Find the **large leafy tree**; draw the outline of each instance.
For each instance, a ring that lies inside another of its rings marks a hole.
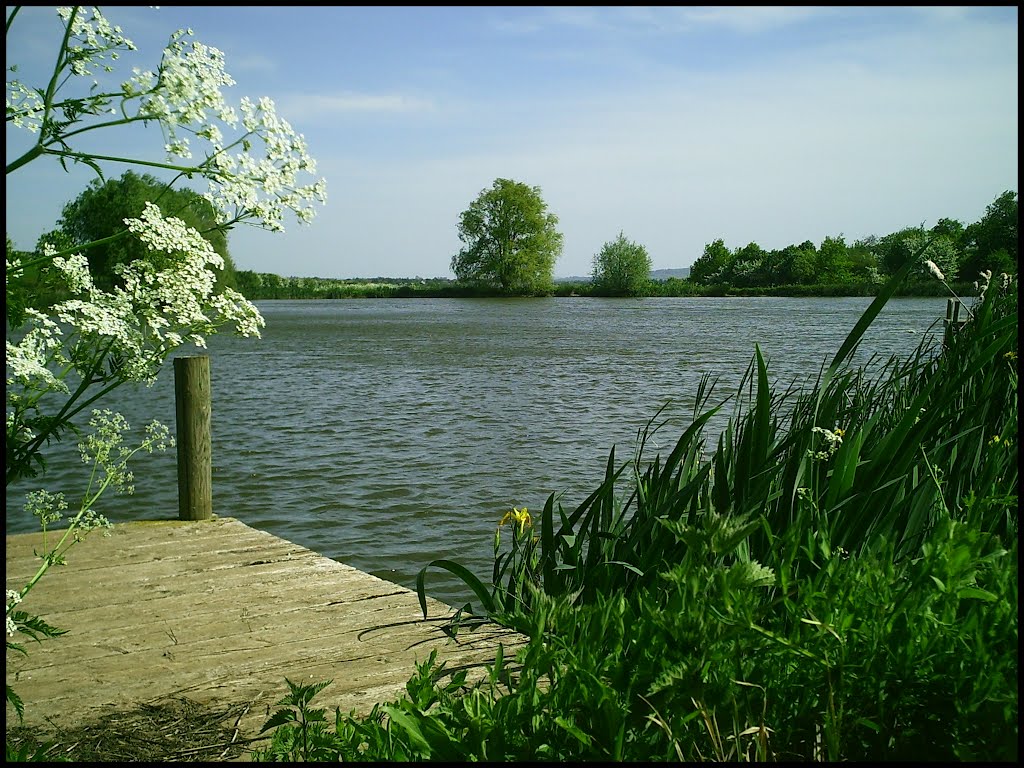
[[[119,179],[93,180],[79,196],[64,207],[58,224],[60,233],[65,236],[73,247],[98,241],[102,242],[84,250],[95,283],[104,290],[110,290],[117,281],[115,266],[149,258],[146,247],[138,238],[118,238],[106,243],[101,241],[127,229],[124,219],[140,217],[147,202],[156,204],[165,216],[181,219],[186,225],[200,232],[224,261],[224,268],[218,276],[218,287],[235,287],[235,267],[228,252],[226,232],[218,224],[214,207],[206,198],[189,188],[171,188],[149,174],[137,174],[129,169]]]
[[[754,241],[747,245],[737,249],[725,273],[726,281],[737,286],[749,287],[768,284],[766,272],[767,252]]]
[[[977,222],[967,227],[962,238],[966,246],[966,255],[960,266],[960,279],[972,281],[977,279],[980,272],[990,270],[994,273],[1016,273],[1018,269],[1018,196],[1016,192],[1006,191],[997,197],[986,209],[985,215]]]
[[[818,257],[816,246],[810,241],[804,241],[801,245],[792,244],[784,248],[779,252],[776,260],[778,265],[777,276],[780,284],[810,284],[815,282]]]
[[[626,296],[642,295],[650,282],[651,260],[645,246],[628,240],[621,231],[616,239],[605,243],[601,250],[593,259],[592,282],[594,293],[601,295]]]
[[[877,237],[872,235],[857,240],[846,249],[850,264],[851,279],[873,283],[878,283],[883,280],[878,265],[878,258],[875,252],[875,247],[878,241]]]
[[[962,256],[953,238],[945,234],[934,234],[919,226],[906,228],[881,238],[876,245],[880,261],[890,275],[895,273],[911,258],[917,258],[917,274],[922,275],[929,274],[924,262],[930,261],[939,269],[941,273],[951,279],[957,274]],[[927,243],[927,249],[920,251]]]
[[[489,189],[484,189],[461,215],[458,230],[460,240],[466,245],[452,258],[451,268],[459,280],[478,282],[508,294],[524,295],[549,293],[553,287],[553,267],[562,250],[563,236],[557,230],[558,217],[549,212],[538,187],[499,177]]]
[[[836,237],[828,236],[823,240],[818,250],[816,267],[817,275],[816,281],[822,283],[841,283],[848,282],[851,278],[851,262],[844,236],[840,234]]]
[[[733,259],[733,254],[725,245],[723,239],[718,239],[713,242],[705,245],[703,254],[692,264],[689,277],[692,282],[704,285],[725,282],[725,273]]]

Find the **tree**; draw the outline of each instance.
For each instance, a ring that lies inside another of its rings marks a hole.
[[[899,270],[907,260],[916,257],[918,275],[927,275],[930,271],[926,264],[930,260],[945,277],[952,279],[958,272],[962,254],[951,237],[943,234],[934,235],[920,226],[907,228],[881,238],[878,243],[879,257],[890,275]],[[927,249],[922,250],[927,243]]]
[[[96,241],[100,243],[84,250],[95,284],[106,291],[120,282],[116,267],[149,258],[149,248],[136,238],[123,238],[102,242],[127,228],[123,220],[140,216],[147,202],[156,204],[165,216],[174,216],[201,234],[224,261],[224,267],[218,274],[218,288],[236,287],[235,266],[228,252],[227,233],[218,227],[215,208],[207,199],[190,188],[174,189],[149,174],[139,175],[129,169],[118,179],[94,179],[76,199],[65,205],[58,223],[62,232],[70,238],[68,247],[75,248]]]
[[[880,238],[875,246],[878,259],[887,274],[891,275],[896,273],[923,243],[926,233],[922,225],[915,227],[908,227]]]
[[[553,287],[553,267],[562,250],[563,236],[557,230],[558,217],[548,212],[539,187],[530,187],[520,182],[499,178],[479,195],[461,215],[458,229],[460,240],[466,245],[452,258],[451,267],[458,280],[479,282],[507,294],[528,295],[549,293]]]
[[[766,284],[765,265],[767,253],[756,242],[752,242],[736,251],[730,264],[726,270],[726,281],[737,286],[749,287],[762,285]]]
[[[959,246],[965,230],[964,225],[957,220],[942,216],[930,230],[933,235],[942,235],[950,237],[955,244]]]
[[[816,246],[810,241],[805,241],[799,245],[792,244],[783,248],[779,255],[779,280],[781,284],[813,284],[816,280],[816,268],[818,257]]]
[[[995,274],[1002,272],[1010,274],[1018,272],[1018,197],[1016,192],[1006,190],[987,207],[985,215],[977,222],[967,227],[963,236],[966,253],[960,267],[960,279],[971,281],[978,279],[979,273],[988,269]]]
[[[817,271],[816,282],[828,284],[844,283],[851,278],[851,264],[844,237],[841,233],[838,237],[826,237],[822,242],[818,250]]]
[[[871,283],[880,283],[883,279],[878,268],[878,259],[873,249],[877,242],[877,238],[873,235],[858,240],[848,247],[847,252],[850,264],[850,272],[853,279]]]
[[[692,282],[706,285],[724,282],[724,273],[732,261],[732,254],[720,238],[713,242],[705,245],[703,254],[691,266],[689,278]]]
[[[600,252],[593,257],[592,283],[595,295],[626,296],[642,295],[650,281],[651,260],[644,246],[628,240],[621,231],[616,239],[605,243]]]

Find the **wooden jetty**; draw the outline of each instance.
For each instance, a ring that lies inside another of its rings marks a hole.
[[[205,705],[252,704],[237,724],[242,737],[255,737],[268,714],[288,691],[285,677],[298,684],[334,680],[314,701],[320,706],[365,714],[376,703],[397,699],[416,667],[435,649],[449,671],[466,665],[482,673],[501,643],[510,658],[526,638],[498,627],[460,631],[454,640],[441,632],[439,619],[453,615],[451,606],[428,599],[428,621],[424,621],[416,593],[224,516],[204,520],[134,522],[114,525],[109,537],[96,530],[68,552],[68,566],[53,566],[19,607],[69,632],[41,643],[20,637],[29,655],[7,652],[7,681],[25,702],[25,724],[47,728],[47,721],[68,728],[94,721],[104,714],[180,697]],[[21,589],[41,564],[32,551],[42,551],[42,533],[6,536],[6,588]],[[8,706],[8,726],[16,718]]]

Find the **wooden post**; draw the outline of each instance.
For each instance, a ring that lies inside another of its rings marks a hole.
[[[960,318],[961,302],[957,299],[951,298],[947,300],[947,307],[944,332],[944,344],[948,347],[952,340],[952,335],[967,323],[967,317]]]
[[[174,357],[177,461],[179,520],[204,520],[212,517],[212,460],[210,364],[208,356]]]

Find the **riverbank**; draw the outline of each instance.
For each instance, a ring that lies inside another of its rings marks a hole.
[[[312,277],[283,277],[275,274],[241,271],[237,274],[238,288],[249,300],[286,299],[406,298],[511,298],[492,287],[443,278],[386,278],[382,277],[343,279]],[[701,285],[684,278],[670,277],[664,280],[650,280],[644,291],[632,298],[673,297],[790,297],[811,298],[834,297],[875,297],[882,287],[879,283],[865,282],[801,285],[737,286],[725,284]],[[585,280],[556,280],[550,291],[543,295],[568,298],[583,297],[613,297],[596,292],[592,284]],[[925,297],[948,296],[948,290],[933,279],[913,279],[900,286],[894,295],[902,297]],[[976,295],[976,290],[971,283],[957,283],[952,286],[957,294],[964,297]]]

